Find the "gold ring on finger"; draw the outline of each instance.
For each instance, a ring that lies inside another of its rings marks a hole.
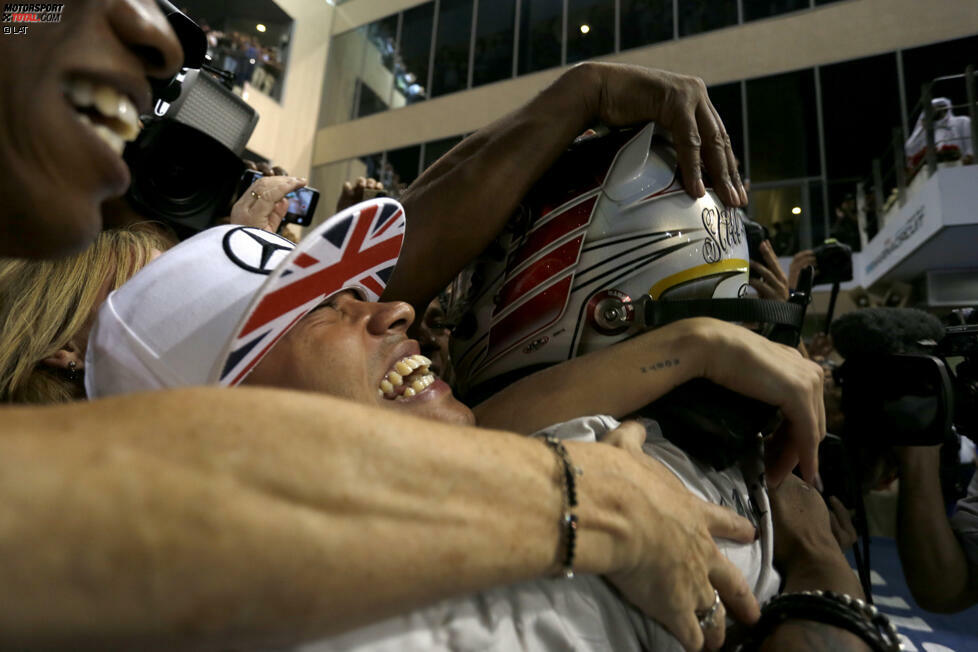
[[[252,190],[250,194],[256,199],[261,199],[261,193],[253,191]]]

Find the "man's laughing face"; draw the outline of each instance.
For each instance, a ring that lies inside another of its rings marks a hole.
[[[466,424],[474,423],[473,413],[452,395],[451,388],[429,370],[430,360],[421,356],[418,342],[407,337],[406,331],[414,319],[414,311],[408,304],[400,302],[375,303],[363,301],[352,291],[346,291],[331,298],[300,320],[266,355],[243,383],[319,392],[441,421]]]

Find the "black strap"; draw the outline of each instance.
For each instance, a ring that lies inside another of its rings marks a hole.
[[[757,299],[734,298],[728,299],[710,299],[647,301],[645,308],[645,323],[650,328],[656,328],[681,319],[697,317],[709,317],[732,322],[757,322],[791,327],[801,332],[805,314],[805,306],[788,302]]]

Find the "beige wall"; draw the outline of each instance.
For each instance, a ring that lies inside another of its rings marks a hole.
[[[605,57],[604,60],[641,64],[699,76],[711,84],[762,76],[972,35],[978,32],[978,0],[851,0],[765,20],[757,21]],[[316,135],[312,162],[317,165],[473,131],[523,103],[558,76],[561,70],[551,70],[497,83],[322,129]],[[370,19],[387,16],[403,4],[410,6],[420,2],[356,0],[340,7],[350,18],[355,10],[365,14],[381,5],[390,8]]]
[[[364,25],[411,7],[422,4],[428,0],[355,0],[336,7],[336,16],[333,26],[333,34],[340,33],[359,26]]]
[[[294,19],[295,25],[289,53],[288,71],[280,104],[267,96],[246,86],[247,100],[259,113],[260,120],[248,145],[249,149],[275,162],[297,176],[309,176],[314,135],[316,131],[323,80],[334,13],[334,8],[323,0],[276,0],[277,4]]]

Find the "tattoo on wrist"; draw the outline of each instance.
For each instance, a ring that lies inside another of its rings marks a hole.
[[[678,366],[681,361],[677,358],[673,358],[671,359],[661,360],[652,364],[640,366],[641,373],[650,373],[662,370],[666,368],[670,368]]]

